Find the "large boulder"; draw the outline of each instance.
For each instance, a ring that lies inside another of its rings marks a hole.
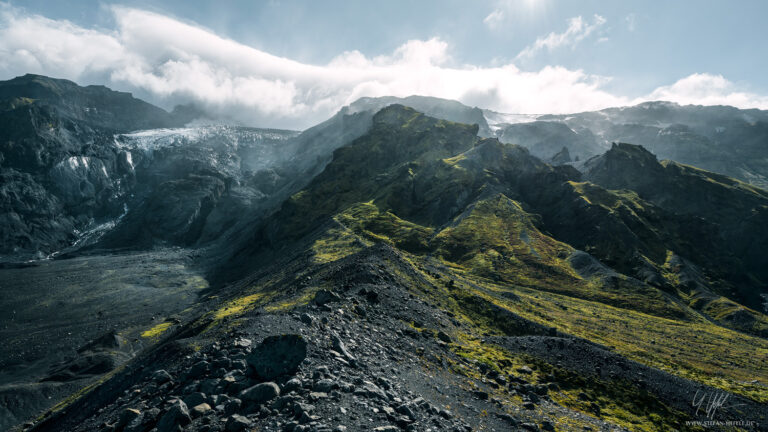
[[[247,362],[252,368],[257,377],[264,380],[272,380],[281,376],[289,375],[295,373],[301,363],[305,359],[307,352],[307,343],[300,335],[292,334],[271,336],[264,339],[247,357]]]

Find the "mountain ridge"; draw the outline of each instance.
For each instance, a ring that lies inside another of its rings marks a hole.
[[[57,214],[57,201],[34,200],[49,193],[75,202],[85,194],[99,202],[97,182],[121,172],[119,185],[129,207],[97,241],[54,260],[0,269],[0,284],[26,283],[14,305],[29,325],[9,316],[0,322],[10,341],[0,387],[0,406],[19,421],[32,411],[16,411],[19,401],[37,410],[52,406],[42,395],[55,390],[61,403],[22,429],[55,430],[228,430],[251,427],[266,430],[396,430],[541,429],[698,430],[686,421],[704,419],[690,403],[697,391],[725,395],[737,404],[719,410],[718,419],[768,421],[766,384],[768,319],[761,301],[767,290],[762,256],[768,193],[738,180],[659,158],[641,146],[618,143],[593,158],[553,166],[528,149],[484,135],[482,123],[466,124],[434,117],[386,98],[362,103],[303,133],[228,126],[101,135],[84,152],[74,152],[37,174],[0,166],[17,185],[0,196],[13,198],[29,187],[28,198],[12,202],[13,214],[26,209]],[[37,353],[45,343],[36,324],[60,315],[56,362]],[[69,129],[98,130],[75,117],[59,116]],[[449,103],[451,116],[478,113]],[[415,98],[438,110],[445,108],[441,101]],[[77,215],[97,210],[74,202]],[[42,382],[10,381],[16,373]],[[47,188],[58,180],[72,190]],[[81,387],[81,391],[65,399],[62,393]],[[95,187],[81,189],[81,177]]]

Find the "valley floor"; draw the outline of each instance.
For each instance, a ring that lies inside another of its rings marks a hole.
[[[0,431],[39,413],[129,358],[158,339],[146,330],[159,326],[195,302],[199,292],[207,287],[206,280],[191,267],[190,251],[181,249],[170,249],[161,251],[99,256],[86,256],[64,260],[42,261],[0,270],[0,356]]]

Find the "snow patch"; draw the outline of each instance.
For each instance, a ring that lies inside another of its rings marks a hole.
[[[515,114],[503,113],[487,110],[483,110],[483,114],[490,128],[494,133],[503,128],[505,125],[523,123],[528,123],[536,121],[540,115],[538,114]]]
[[[135,149],[150,151],[162,148],[197,142],[215,137],[223,137],[236,145],[241,142],[257,142],[267,140],[282,140],[297,136],[298,132],[248,128],[243,127],[219,125],[210,125],[210,126],[175,128],[167,128],[144,130],[126,134],[120,134],[115,137],[115,145],[123,149]]]

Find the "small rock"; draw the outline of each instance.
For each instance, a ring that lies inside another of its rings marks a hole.
[[[240,347],[245,348],[250,347],[250,346],[252,342],[250,339],[244,338],[237,338],[232,344],[236,347]]]
[[[294,414],[296,417],[300,417],[305,413],[310,413],[315,409],[314,405],[302,403],[299,402],[294,405],[293,410]]]
[[[212,409],[210,405],[206,403],[202,403],[197,405],[192,408],[191,413],[192,417],[197,417],[205,415],[206,413]]]
[[[321,379],[315,383],[313,387],[313,391],[329,393],[332,389],[339,386],[335,382],[329,379]]]
[[[252,422],[246,417],[240,415],[234,414],[227,419],[225,429],[226,432],[240,432],[245,430],[251,426]]]
[[[437,334],[438,339],[446,343],[450,343],[452,342],[452,338],[446,333],[443,331],[439,331]]]
[[[296,378],[292,378],[286,382],[283,387],[283,389],[284,393],[288,393],[299,389],[302,388],[302,384],[300,380]]]
[[[210,366],[208,362],[203,359],[192,366],[187,373],[187,377],[190,379],[195,379],[200,377],[208,371]]]
[[[165,370],[157,370],[152,374],[151,379],[155,382],[159,384],[164,384],[162,383],[168,382],[172,380],[172,376]]]
[[[245,371],[247,368],[247,364],[245,360],[239,359],[241,360],[233,360],[231,366],[233,370],[238,370]]]
[[[512,416],[508,414],[504,413],[498,415],[498,418],[512,425],[516,425],[517,424],[517,420]]]
[[[191,420],[187,406],[183,401],[176,399],[165,414],[161,418],[156,427],[159,432],[175,432],[178,428],[178,426],[185,426],[191,422]]]
[[[335,334],[331,334],[332,341],[332,345],[334,350],[342,354],[347,360],[352,361],[356,361],[356,359],[347,349],[343,341]]]
[[[280,395],[280,389],[278,385],[272,382],[268,382],[266,383],[261,383],[240,392],[239,397],[242,401],[254,402],[258,404],[262,404],[271,400]]]
[[[413,411],[410,407],[409,404],[403,404],[396,408],[397,412],[406,416],[411,419],[415,419],[415,415]]]
[[[200,386],[200,391],[207,394],[212,394],[216,393],[216,390],[221,380],[217,378],[210,378],[212,379],[207,379],[202,382]]]
[[[237,398],[233,398],[223,403],[223,411],[226,415],[230,415],[236,413],[240,409],[242,405],[242,401]]]
[[[298,421],[299,421],[300,424],[307,424],[317,420],[321,417],[312,415],[305,411],[301,413],[301,415]]]
[[[116,425],[118,428],[122,428],[126,426],[134,420],[141,417],[142,415],[141,411],[131,408],[127,408],[122,412]]]
[[[205,393],[197,392],[188,396],[183,399],[184,403],[189,407],[190,406],[194,407],[207,401],[207,397]]]
[[[533,371],[528,365],[517,368],[517,370],[519,373],[528,374],[532,374],[533,372]]]

